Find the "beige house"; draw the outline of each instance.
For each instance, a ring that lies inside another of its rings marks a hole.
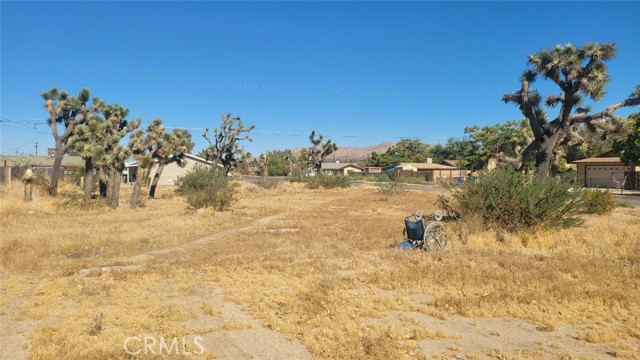
[[[211,166],[213,163],[197,156],[190,154],[185,154],[184,159],[184,167],[179,166],[175,161],[165,166],[159,180],[158,185],[175,185],[177,178],[183,176],[194,168],[195,164],[201,164]],[[123,173],[123,179],[127,182],[136,182],[136,178],[138,165],[136,161],[125,165],[126,167]],[[158,169],[158,165],[156,162],[152,167],[150,174],[150,178],[154,177]]]
[[[577,173],[578,181],[586,187],[605,188],[619,188],[622,181],[626,179],[625,184],[625,189],[633,189],[637,185],[636,177],[640,170],[640,166],[635,167],[623,164],[620,157],[606,156],[600,156],[574,161],[577,166]]]
[[[403,163],[397,164],[384,168],[385,171],[393,174],[393,176],[406,177],[425,177],[426,181],[432,182],[441,179],[452,179],[456,177],[466,177],[470,171],[459,169],[455,166],[433,163],[430,157],[427,162],[421,163]]]
[[[364,170],[359,166],[352,163],[321,163],[321,169],[324,174],[333,175],[348,175],[351,173],[360,173]]]

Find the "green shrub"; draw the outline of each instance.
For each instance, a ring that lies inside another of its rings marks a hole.
[[[485,226],[512,232],[522,230],[533,230],[543,228],[562,228],[576,226],[584,221],[578,215],[584,211],[581,192],[571,191],[570,185],[553,178],[528,177],[510,168],[498,168],[491,171],[481,173],[475,182],[467,183],[463,186],[450,186],[451,195],[458,205],[461,217],[478,216],[484,221]]]
[[[206,208],[210,207],[217,211],[223,211],[229,209],[237,200],[236,184],[231,181],[223,169],[215,166],[197,165],[183,177],[179,177],[176,183],[177,186],[176,193],[185,197],[188,204],[194,209]]]
[[[256,181],[255,184],[260,187],[269,190],[278,188],[281,184],[282,180],[266,177],[262,177]]]
[[[386,182],[381,182],[377,184],[378,188],[378,193],[385,196],[390,197],[400,194],[403,191],[398,180],[390,180]]]
[[[401,183],[412,184],[417,184],[424,185],[428,184],[428,183],[425,177],[398,177],[397,181]]]
[[[349,176],[337,175],[330,175],[318,174],[318,175],[310,177],[305,178],[306,186],[310,189],[314,189],[323,188],[327,189],[338,188],[346,188],[351,186],[351,179]]]
[[[612,212],[616,205],[613,195],[610,191],[603,191],[596,189],[585,189],[582,193],[583,200],[585,209],[585,213],[603,215]]]

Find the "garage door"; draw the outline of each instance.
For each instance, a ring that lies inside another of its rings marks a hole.
[[[624,177],[624,172],[629,170],[631,168],[627,166],[596,165],[586,166],[586,172],[585,177],[587,186],[601,188],[616,188],[617,186],[615,180],[621,182]]]

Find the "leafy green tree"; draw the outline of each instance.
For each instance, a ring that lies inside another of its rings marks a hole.
[[[264,154],[267,157],[268,161],[267,167],[269,176],[288,176],[291,170],[289,161],[294,158],[293,157],[291,150],[285,149],[287,150],[275,150],[269,151]]]
[[[390,148],[385,153],[380,154],[373,152],[368,163],[371,166],[383,167],[400,163],[417,163],[424,162],[431,154],[431,150],[429,145],[423,143],[417,139],[401,139],[400,141]]]
[[[444,153],[446,154],[448,159],[454,159],[458,160],[458,167],[462,169],[475,170],[483,168],[485,164],[480,155],[479,157],[480,144],[476,141],[468,137],[461,138],[450,138],[446,144]]]
[[[615,131],[621,124],[614,113],[617,109],[640,104],[640,84],[627,99],[613,104],[601,111],[592,113],[589,107],[580,107],[586,99],[601,100],[605,93],[605,87],[609,81],[606,63],[615,56],[616,48],[614,43],[599,43],[591,42],[582,47],[577,47],[571,44],[557,45],[552,50],[544,49],[537,53],[529,55],[528,61],[529,67],[520,78],[521,88],[516,92],[504,95],[503,101],[507,103],[515,103],[526,117],[533,134],[533,139],[518,158],[521,168],[527,156],[534,156],[537,176],[545,177],[549,175],[555,150],[560,145],[571,142],[576,137],[571,127],[583,123],[593,130],[597,128],[605,134]],[[560,94],[548,95],[544,102],[538,91],[531,88],[539,76],[559,87]],[[559,104],[560,108],[556,117],[551,120],[548,116],[548,112]]]
[[[87,120],[88,116],[97,110],[95,106],[88,106],[90,94],[89,90],[85,88],[81,90],[78,96],[69,96],[66,91],[59,91],[56,87],[52,87],[50,90],[40,93],[45,102],[44,106],[49,115],[47,122],[51,129],[51,132],[55,142],[54,163],[50,181],[49,192],[50,196],[56,196],[58,185],[61,165],[63,157],[72,146],[67,142],[72,135],[76,126],[82,124]],[[59,129],[59,124],[63,125],[62,129]]]
[[[249,133],[255,128],[254,124],[245,128],[239,116],[234,117],[230,114],[222,114],[220,127],[215,129],[213,133],[213,139],[209,138],[208,134],[209,128],[206,129],[203,136],[208,142],[209,146],[204,154],[206,159],[215,163],[222,165],[227,173],[236,167],[237,162],[243,151],[239,145],[239,142],[244,140],[253,141]]]
[[[325,141],[322,134],[318,134],[317,139],[316,136],[315,129],[310,133],[309,139],[312,145],[305,150],[304,156],[307,164],[312,166],[318,174],[320,171],[322,166],[322,162],[330,155],[335,152],[339,147],[329,139]],[[301,156],[303,155],[301,152]]]
[[[525,121],[514,121],[512,120],[505,123],[480,127],[478,126],[466,127],[464,131],[472,141],[476,143],[477,149],[472,154],[468,154],[466,159],[469,163],[479,165],[473,169],[476,169],[487,166],[489,159],[493,158],[501,162],[512,162],[512,159],[520,156],[527,144],[532,140]]]

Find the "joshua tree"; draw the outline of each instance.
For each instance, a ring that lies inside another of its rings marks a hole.
[[[91,114],[85,123],[77,125],[73,134],[68,141],[71,147],[77,154],[83,158],[85,166],[85,172],[83,188],[85,201],[91,200],[94,183],[94,171],[96,168],[95,160],[104,156],[104,149],[103,144],[106,131],[106,124],[103,118],[97,114]]]
[[[168,133],[162,129],[158,130],[156,145],[150,153],[152,160],[158,163],[158,167],[150,185],[149,198],[155,198],[155,194],[159,180],[166,165],[176,161],[180,166],[184,166],[184,155],[190,152],[194,145],[191,139],[191,134],[187,131],[183,129],[174,129],[173,133]]]
[[[125,160],[131,155],[131,150],[121,145],[120,142],[127,134],[139,127],[141,120],[137,119],[131,122],[125,119],[129,111],[121,106],[117,105],[107,105],[102,108],[105,124],[104,128],[105,132],[102,144],[104,151],[99,159],[97,159],[100,169],[101,196],[105,195],[105,200],[111,208],[117,208],[119,204],[119,193],[121,181],[121,176],[124,169]]]
[[[161,145],[167,135],[161,119],[154,119],[147,128],[146,133],[141,129],[137,129],[131,134],[128,147],[132,150],[132,155],[136,160],[138,164],[136,175],[136,179],[130,204],[131,208],[135,208],[139,206],[141,188],[149,172],[153,163],[152,159],[152,155]]]
[[[239,141],[245,140],[252,141],[249,132],[255,128],[254,124],[245,128],[239,116],[233,117],[229,114],[222,114],[220,127],[215,129],[214,128],[213,139],[208,138],[208,127],[202,136],[208,141],[209,145],[205,153],[205,158],[210,161],[222,165],[227,173],[236,167],[237,159],[243,150],[239,147]]]
[[[301,152],[301,156],[304,155],[307,160],[307,164],[308,164],[314,167],[318,174],[321,169],[322,163],[324,159],[333,153],[338,149],[337,145],[330,140],[323,142],[323,135],[319,134],[317,138],[315,136],[315,129],[310,133],[309,139],[312,145],[308,148],[307,148],[305,152]]]
[[[40,93],[45,102],[44,107],[49,114],[48,121],[55,143],[54,163],[50,182],[49,193],[52,196],[56,196],[60,173],[60,169],[63,157],[69,149],[70,145],[68,140],[72,135],[76,126],[83,123],[87,120],[87,116],[97,110],[95,106],[87,107],[87,103],[91,94],[87,88],[82,89],[78,96],[69,96],[66,91],[59,91],[56,87],[52,87],[50,90]],[[58,129],[58,124],[64,124],[64,129],[61,135]]]
[[[552,50],[545,49],[536,54],[529,55],[529,67],[520,78],[521,88],[516,92],[504,95],[503,102],[517,104],[526,118],[533,133],[533,138],[517,160],[521,166],[529,156],[534,156],[537,176],[548,177],[554,153],[559,145],[578,142],[582,140],[571,128],[575,125],[584,123],[593,131],[600,131],[604,136],[617,130],[621,123],[614,113],[619,108],[640,104],[640,84],[627,99],[613,104],[601,111],[592,114],[588,106],[580,107],[586,98],[599,101],[605,93],[605,87],[609,80],[605,63],[615,56],[616,48],[613,43],[587,43],[583,48],[569,44],[555,46]],[[548,95],[544,103],[540,94],[530,88],[539,76],[551,81],[561,89],[559,95]],[[555,119],[548,119],[547,109],[552,109],[559,105],[560,109]]]

